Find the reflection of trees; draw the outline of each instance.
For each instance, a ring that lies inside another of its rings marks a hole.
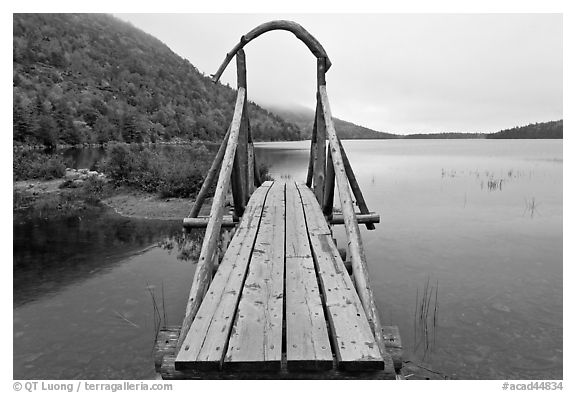
[[[171,236],[164,238],[159,244],[161,247],[167,250],[177,250],[178,252],[177,259],[184,261],[189,261],[195,264],[199,259],[204,233],[204,229],[197,229],[188,232],[184,232],[179,235]],[[233,234],[233,229],[221,229],[220,239],[217,250],[218,261],[221,261],[230,240]]]
[[[198,261],[204,232],[203,230],[196,230],[188,233],[182,231],[180,234],[164,238],[159,244],[164,250],[177,250],[178,252],[177,259],[188,262],[189,261],[194,264]]]
[[[22,221],[15,220],[13,227],[14,241],[13,276],[14,306],[18,306],[38,298],[46,294],[61,290],[64,286],[90,277],[94,274],[108,269],[124,260],[130,254],[168,238],[178,239],[182,236],[181,223],[176,221],[144,220],[130,219],[109,214],[89,213],[82,216],[66,217],[47,220],[39,218],[32,218]],[[192,237],[189,242],[195,242]]]

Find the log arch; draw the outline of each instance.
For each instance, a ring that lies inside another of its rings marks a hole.
[[[305,44],[315,57],[319,59],[325,59],[325,72],[330,68],[331,63],[325,50],[317,39],[309,33],[306,29],[296,22],[285,20],[276,20],[261,24],[242,36],[239,41],[226,56],[216,73],[212,75],[213,81],[217,82],[228,65],[237,52],[247,45],[252,40],[269,31],[278,30],[284,30],[292,33]]]

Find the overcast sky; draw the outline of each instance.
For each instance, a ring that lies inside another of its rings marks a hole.
[[[259,24],[273,19],[286,19],[298,22],[319,40],[326,50],[333,64],[327,75],[327,87],[334,116],[381,131],[400,133],[431,132],[489,132],[533,122],[562,119],[562,16],[558,14],[358,14],[325,15],[314,14],[115,14],[120,18],[155,36],[207,75],[215,72],[227,53],[238,41],[241,36]],[[249,99],[263,105],[271,105],[315,107],[316,60],[303,43],[287,31],[273,31],[260,36],[245,47],[247,62]],[[232,61],[221,81],[236,86],[235,65]]]

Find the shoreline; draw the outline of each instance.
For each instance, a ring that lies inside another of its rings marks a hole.
[[[13,182],[13,211],[24,212],[28,210],[32,214],[36,211],[42,211],[42,215],[61,214],[65,212],[72,213],[82,211],[99,204],[119,215],[126,218],[175,221],[179,221],[188,216],[194,202],[194,198],[162,198],[155,194],[121,187],[113,190],[109,194],[88,202],[85,197],[77,189],[59,188],[64,183],[65,179],[43,180],[29,180]],[[209,215],[212,198],[207,198],[201,210],[200,215]]]

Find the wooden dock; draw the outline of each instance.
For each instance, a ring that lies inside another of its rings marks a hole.
[[[331,64],[322,46],[298,24],[286,21],[273,21],[260,26],[245,35],[230,53],[214,77],[216,82],[230,60],[236,56],[238,75],[238,94],[231,124],[188,217],[183,220],[186,228],[205,227],[206,231],[192,285],[182,326],[163,329],[158,336],[155,356],[157,369],[165,379],[224,378],[295,378],[299,379],[346,378],[401,379],[401,342],[397,327],[382,325],[370,286],[359,227],[360,222],[372,231],[380,216],[369,211],[343,147],[336,135],[326,90],[325,73]],[[259,179],[247,112],[245,56],[242,47],[264,32],[277,29],[288,30],[305,43],[318,59],[318,86],[316,116],[312,138],[308,175],[305,183],[290,181],[263,181]],[[332,236],[332,225],[344,224],[347,240],[347,250],[339,250]],[[215,189],[210,216],[197,217],[209,189]],[[224,204],[230,188],[234,207],[233,216],[224,216]],[[338,191],[342,214],[333,214],[334,190]]]

